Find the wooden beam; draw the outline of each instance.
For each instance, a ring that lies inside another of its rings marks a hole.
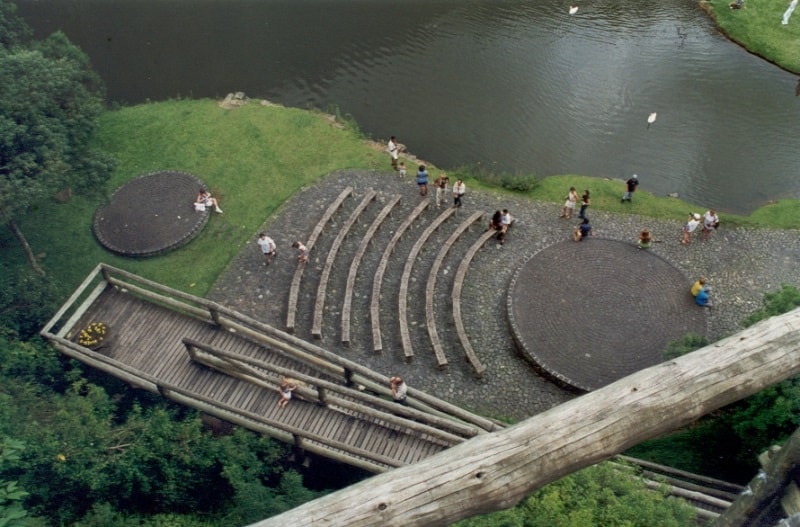
[[[606,459],[650,438],[656,437],[688,424],[707,413],[748,396],[800,372],[800,308],[789,313],[763,321],[735,335],[682,357],[635,373],[601,389],[582,396],[504,430],[479,436],[411,466],[395,469],[253,525],[259,527],[294,525],[435,527],[448,525],[461,519],[510,507],[533,491],[568,474]]]

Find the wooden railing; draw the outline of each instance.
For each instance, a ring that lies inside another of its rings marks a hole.
[[[212,301],[182,292],[106,264],[100,264],[41,331],[42,335],[52,342],[60,344],[72,353],[82,354],[94,362],[99,361],[98,368],[109,371],[101,366],[111,360],[64,338],[64,333],[79,318],[94,298],[110,285],[154,303],[244,336],[258,343],[278,349],[289,356],[343,380],[346,385],[358,384],[373,392],[388,397],[391,393],[387,377],[357,363]],[[498,422],[479,416],[419,390],[408,387],[409,405],[419,410],[446,418],[454,418],[475,426],[485,431],[493,431],[501,427]],[[121,364],[115,364],[126,375],[125,380],[152,390],[157,382],[153,379],[137,376],[135,372]],[[101,275],[103,279],[80,306],[73,305]],[[51,333],[67,313],[76,311],[58,333]]]

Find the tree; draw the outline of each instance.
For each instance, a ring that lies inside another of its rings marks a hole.
[[[103,110],[104,88],[98,76],[91,70],[88,58],[61,33],[55,33],[43,41],[24,44],[19,41],[27,32],[5,0],[0,0],[0,28],[10,28],[12,36],[2,39],[3,45],[0,49],[0,118],[0,216],[18,240],[32,268],[40,274],[44,274],[16,220],[34,204],[64,188],[73,187],[78,190],[98,190],[108,178],[114,165],[110,157],[91,148],[90,141],[96,126],[95,120]]]
[[[458,523],[455,527],[583,527],[589,525],[637,527],[676,527],[696,525],[696,513],[693,507],[684,501],[668,497],[666,486],[654,492],[634,473],[620,473],[620,469],[609,463],[602,463],[567,476],[536,491],[512,509],[484,516],[475,517]]]
[[[789,313],[763,321],[739,333],[688,355],[638,372],[596,391],[570,401],[504,430],[476,437],[411,466],[398,468],[253,525],[259,527],[320,524],[358,526],[431,526],[446,525],[463,518],[510,507],[531,492],[570,473],[608,458],[644,440],[681,427],[710,412],[800,372],[800,308]]]
[[[16,6],[12,3],[0,0],[0,46],[7,48],[18,44],[29,37],[31,33],[30,29],[16,13]]]

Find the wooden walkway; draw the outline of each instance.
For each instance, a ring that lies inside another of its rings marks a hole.
[[[391,401],[387,378],[282,331],[265,325],[215,303],[161,286],[126,272],[100,264],[41,332],[59,351],[133,384],[220,418],[294,444],[300,448],[375,472],[416,462],[471,437],[501,427],[495,422],[469,413],[436,398],[409,388],[409,407]],[[95,351],[77,344],[77,334],[91,322],[103,322],[109,329],[106,344]],[[279,409],[277,387],[283,374],[302,382],[286,409]]]

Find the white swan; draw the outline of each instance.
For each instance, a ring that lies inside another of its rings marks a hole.
[[[578,10],[578,6],[570,6],[569,9],[569,13],[570,15],[575,14]]]
[[[649,125],[656,121],[657,116],[657,112],[652,112],[648,117],[647,121]]]

